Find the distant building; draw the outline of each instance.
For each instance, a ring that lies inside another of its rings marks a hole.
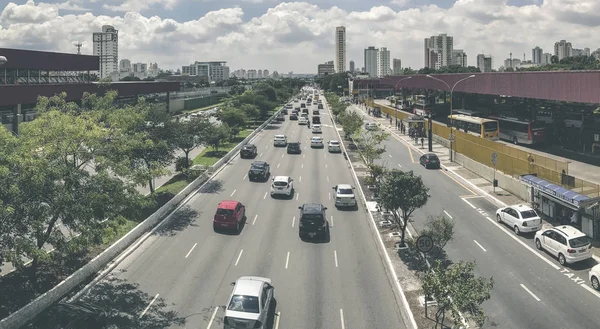
[[[229,67],[226,65],[227,61],[222,61],[200,62],[196,61],[196,62],[187,66],[183,66],[181,71],[183,75],[188,75],[204,77],[209,81],[221,81],[225,80],[229,78]]]
[[[560,60],[564,58],[573,56],[572,52],[573,48],[571,43],[566,41],[567,40],[561,40],[557,42],[556,42],[554,46],[554,55],[558,57],[559,61]]]
[[[355,70],[355,62],[352,60],[350,60],[349,65],[349,70],[350,72],[354,72]]]
[[[436,69],[452,65],[453,41],[453,37],[446,34],[440,34],[436,36],[432,36],[424,39],[424,66],[429,68]]]
[[[364,50],[364,72],[368,73],[370,77],[376,77],[378,74],[378,55],[379,51],[376,47],[371,46]]]
[[[118,53],[118,31],[113,26],[105,25],[102,28],[102,32],[93,32],[93,56],[100,56],[100,69],[97,75],[102,79],[110,76],[112,72],[119,72]]]
[[[532,49],[532,59],[533,63],[540,64],[542,63],[543,49],[538,46],[536,46],[536,47]]]
[[[339,73],[346,72],[346,62],[347,58],[346,49],[346,29],[343,25],[336,28],[335,37],[335,46],[336,44],[335,51],[335,72]]]
[[[263,69],[263,77],[265,78],[269,77],[269,70],[265,69],[264,71]]]
[[[392,74],[395,75],[401,75],[403,74],[401,62],[401,59],[394,58],[393,61],[393,65]]]
[[[541,57],[541,61],[540,64],[544,65],[548,64],[551,64],[552,53],[543,53]]]
[[[477,66],[481,72],[485,73],[488,72],[492,72],[492,59],[491,55],[479,54],[477,56]]]
[[[466,67],[468,66],[467,61],[467,56],[465,52],[461,49],[454,49],[452,52],[452,65],[457,65],[462,67]]]
[[[328,62],[321,64],[318,65],[318,76],[320,76],[328,74],[334,74],[335,72],[335,68],[334,61],[328,61]]]
[[[386,47],[382,47],[379,51],[378,53],[377,60],[377,75],[378,77],[382,77],[391,75],[391,71],[390,69],[391,65],[390,60],[390,52]]]

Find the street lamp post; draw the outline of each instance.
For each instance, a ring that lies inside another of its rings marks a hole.
[[[394,89],[394,94],[396,90],[399,83],[405,80],[411,79],[413,77],[408,77],[406,78],[401,79],[395,84]],[[395,119],[396,127],[398,127],[398,110],[397,106],[395,106]],[[395,104],[396,105],[397,105],[397,100]]]
[[[453,130],[453,92],[455,88],[459,83],[471,78],[475,78],[475,75],[471,75],[462,79],[458,80],[452,87],[445,81],[427,74],[426,77],[439,81],[445,84],[450,90],[450,147],[450,161],[453,162],[453,143],[454,139]],[[432,148],[432,137],[430,137],[429,139],[430,151]],[[430,128],[429,137],[432,134]],[[431,114],[428,119],[431,121]],[[431,128],[431,122],[429,127]]]

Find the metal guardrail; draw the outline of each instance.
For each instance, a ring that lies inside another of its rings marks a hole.
[[[132,245],[141,237],[159,223],[175,209],[184,200],[212,178],[212,175],[237,154],[242,147],[259,133],[279,115],[281,108],[274,114],[209,169],[197,178],[158,210],[81,268],[76,271],[60,283],[19,310],[0,320],[0,329],[11,329],[18,328],[26,324],[40,313],[62,299],[74,289],[83,283],[90,277],[103,269],[124,251]]]

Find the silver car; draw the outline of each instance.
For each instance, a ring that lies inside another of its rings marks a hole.
[[[224,319],[224,329],[253,328],[263,329],[266,328],[270,309],[274,299],[274,289],[271,279],[262,277],[252,276],[242,276],[236,281],[231,283],[233,290],[226,308]]]
[[[348,207],[357,208],[357,202],[354,193],[354,187],[349,184],[340,184],[333,187],[335,191],[335,207]]]

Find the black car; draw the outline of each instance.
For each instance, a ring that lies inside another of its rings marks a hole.
[[[301,149],[300,142],[288,142],[287,147],[287,153],[290,154],[299,154],[301,153]]]
[[[327,208],[321,204],[313,203],[308,203],[298,207],[300,208],[299,224],[299,236],[301,240],[305,240],[307,238],[315,238],[323,240],[327,239],[329,232],[329,225],[326,218],[326,212]]]
[[[436,154],[430,153],[426,154],[425,154],[420,157],[420,164],[424,166],[427,169],[431,168],[436,169],[440,169],[440,161]]]
[[[309,113],[309,110],[306,108],[303,108],[302,111],[303,115],[304,113],[307,114]]]
[[[288,109],[285,108],[281,110],[281,113],[285,115],[289,114],[288,113]]]
[[[318,109],[323,109],[323,104],[321,103],[318,104]]]
[[[254,161],[251,165],[251,167],[248,173],[249,180],[252,181],[264,181],[268,180],[268,178],[270,174],[270,166],[267,162],[263,161]]]
[[[298,115],[296,113],[292,113],[291,115],[290,113],[289,119],[292,120],[298,120]]]
[[[257,147],[253,144],[245,144],[240,151],[240,157],[243,158],[254,158],[257,154]]]
[[[313,124],[319,124],[321,123],[320,116],[316,115],[318,116],[313,116],[312,119]]]
[[[319,113],[320,115],[319,110],[313,110],[313,115],[319,115]]]
[[[276,121],[280,122],[285,121],[285,116],[282,114],[280,114],[276,119]]]

